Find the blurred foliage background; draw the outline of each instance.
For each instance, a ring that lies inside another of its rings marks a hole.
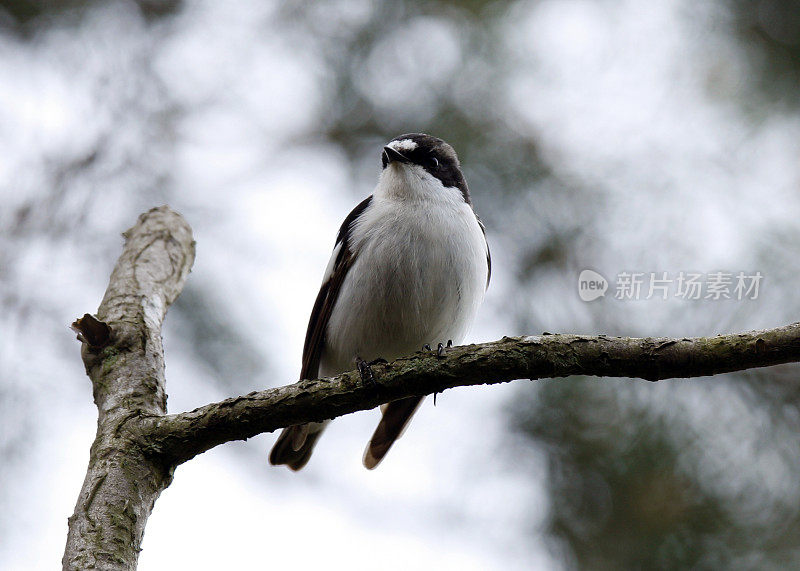
[[[574,0],[225,3],[153,1],[4,1],[0,3],[0,423],[1,532],[25,550],[0,547],[0,561],[20,568],[41,546],[41,519],[52,518],[45,553],[59,554],[59,534],[81,480],[93,415],[75,346],[64,326],[97,304],[120,246],[115,237],[144,209],[168,201],[194,225],[200,254],[194,276],[170,315],[166,343],[171,407],[188,408],[295,376],[306,318],[338,221],[374,184],[381,144],[401,132],[424,131],[442,137],[456,148],[490,239],[496,270],[474,339],[545,331],[631,335],[706,335],[775,326],[797,320],[800,229],[800,3],[791,0],[637,1]],[[706,379],[657,382],[576,378],[515,384],[495,397],[474,396],[449,433],[432,419],[431,431],[487,442],[466,460],[424,467],[456,490],[450,498],[435,490],[437,515],[399,525],[403,532],[433,541],[450,517],[491,527],[479,541],[479,568],[632,569],[785,569],[800,566],[800,367],[785,366]],[[579,300],[576,275],[586,267],[612,278],[622,271],[760,271],[765,277],[758,300]],[[314,498],[358,484],[320,472],[303,489]],[[499,502],[480,503],[487,481],[484,463],[503,473]],[[495,414],[500,430],[463,432]],[[246,467],[266,445],[241,450],[237,461]],[[460,494],[473,494],[480,516],[466,514]],[[412,478],[412,497],[433,493]],[[52,488],[37,501],[19,499]],[[289,477],[268,485],[293,486]]]

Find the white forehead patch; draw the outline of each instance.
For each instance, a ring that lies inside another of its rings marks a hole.
[[[388,146],[398,151],[404,151],[409,152],[414,150],[418,147],[417,143],[410,139],[404,139],[390,142]]]

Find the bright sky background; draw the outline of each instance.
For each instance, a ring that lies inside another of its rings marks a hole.
[[[339,148],[309,136],[326,114],[325,90],[331,85],[320,42],[302,41],[275,21],[276,4],[260,0],[233,3],[191,2],[173,19],[149,26],[124,2],[94,7],[77,28],[52,25],[31,42],[0,36],[0,228],[13,228],[18,205],[36,199],[42,220],[81,221],[81,233],[52,227],[21,237],[0,233],[0,296],[24,309],[0,317],[0,444],[8,463],[0,471],[7,518],[0,523],[0,568],[11,570],[53,569],[61,560],[67,523],[83,478],[97,418],[70,321],[96,309],[121,246],[120,234],[148,207],[167,202],[189,219],[197,242],[197,259],[188,287],[213,292],[217,314],[252,344],[246,351],[269,356],[252,378],[239,379],[236,394],[295,381],[308,315],[340,221],[369,191],[379,171],[379,145],[369,151],[355,185]],[[734,109],[734,98],[748,78],[741,56],[718,29],[727,16],[714,5],[677,1],[603,3],[571,0],[513,3],[503,21],[503,43],[496,46],[514,66],[493,109],[507,129],[537,135],[565,181],[595,189],[604,217],[587,229],[585,265],[611,276],[622,270],[754,270],[759,262],[752,238],[794,224],[800,207],[800,119],[787,115],[747,116]],[[543,454],[521,455],[506,430],[506,407],[516,387],[455,389],[426,402],[407,433],[376,472],[363,470],[360,456],[378,417],[375,410],[336,420],[320,442],[308,467],[298,474],[268,466],[266,459],[274,434],[220,447],[178,468],[173,485],[162,494],[147,525],[140,570],[284,567],[371,569],[559,569],[567,565],[559,548],[538,532],[548,514]],[[436,69],[468,69],[471,54],[463,52],[455,25],[432,17],[416,19],[386,39],[361,72],[359,86],[396,115],[397,125],[414,123],[425,132],[425,98],[436,89],[459,88],[437,83]],[[536,231],[511,215],[505,229],[488,228],[494,263],[492,286],[468,342],[522,333],[509,307],[527,307],[548,330],[594,333],[594,314],[573,294],[573,281],[543,279],[524,300],[515,299],[513,243]],[[614,305],[624,334],[707,334],[746,320],[748,329],[781,324],[780,300],[769,297],[763,305],[705,307],[699,316],[675,318],[681,302]],[[194,355],[186,324],[168,314],[164,333],[170,412],[186,410],[233,395]],[[343,33],[368,16],[370,2],[338,2],[335,12]],[[491,203],[493,189],[471,186],[477,208]],[[657,389],[691,407],[696,393]],[[742,435],[711,450],[725,459]],[[521,198],[520,211],[539,208],[534,196]],[[82,164],[95,165],[88,173],[66,177]],[[733,401],[731,415],[745,415],[748,408]],[[433,46],[424,58],[416,52],[427,41]],[[52,197],[53,182],[64,185],[64,193]],[[64,180],[42,173],[63,168]],[[775,495],[787,479],[774,476]],[[774,475],[756,470],[753,481]]]

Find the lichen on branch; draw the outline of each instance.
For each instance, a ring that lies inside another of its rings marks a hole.
[[[146,521],[159,494],[171,481],[171,467],[150,456],[146,457],[124,428],[127,421],[140,416],[166,413],[163,347],[161,341],[161,326],[167,308],[182,290],[194,260],[194,244],[190,227],[180,215],[164,206],[141,215],[136,225],[124,233],[125,243],[96,316],[87,315],[72,324],[82,342],[82,355],[87,372],[92,382],[94,399],[98,409],[97,435],[91,449],[88,470],[73,514],[69,519],[69,530],[62,565],[64,569],[135,569]]]
[[[319,421],[370,408],[401,398],[434,394],[454,387],[507,382],[517,379],[536,379],[566,377],[573,375],[636,378],[652,381],[670,378],[700,377],[746,369],[800,361],[800,322],[775,329],[699,338],[634,338],[605,336],[553,335],[507,337],[495,342],[454,347],[441,357],[435,352],[424,352],[372,367],[375,385],[363,382],[355,370],[329,379],[308,380],[211,404],[189,412],[145,419],[137,430],[140,443],[170,457],[173,462],[180,463],[219,444],[232,440],[243,439],[291,425]]]
[[[182,217],[165,206],[141,215],[136,225],[124,233],[126,242],[96,316],[86,315],[72,324],[82,343],[82,355],[98,410],[98,426],[85,479],[69,527],[63,569],[135,569],[145,526],[159,493],[169,485],[176,466],[217,445],[293,425],[332,418],[405,397],[435,394],[454,387],[576,375],[639,378],[651,381],[679,377],[695,377],[800,361],[800,323],[763,331],[698,338],[639,338],[569,335],[509,337],[490,343],[455,347],[443,353],[426,351],[372,367],[373,382],[365,382],[355,370],[327,379],[307,380],[214,403],[189,412],[167,415],[161,326],[168,307],[180,294],[195,258],[191,229]]]

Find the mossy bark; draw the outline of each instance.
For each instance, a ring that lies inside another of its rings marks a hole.
[[[243,439],[291,425],[319,421],[370,408],[392,400],[441,392],[454,387],[507,382],[512,380],[566,377],[573,375],[636,378],[652,381],[670,378],[695,377],[792,362],[800,361],[800,322],[776,329],[704,338],[634,338],[601,336],[549,335],[504,338],[494,342],[454,347],[441,357],[434,352],[421,353],[372,367],[375,384],[365,383],[355,371],[327,379],[307,380],[279,388],[257,392],[208,405],[186,413],[143,419],[137,428],[139,445],[166,455],[174,462],[182,462],[219,444],[236,439]]]
[[[135,226],[125,233],[125,245],[95,319],[88,315],[73,325],[82,341],[82,356],[93,387],[94,401],[98,409],[97,434],[91,449],[88,470],[73,514],[69,519],[69,532],[62,564],[64,569],[135,569],[145,525],[157,497],[171,482],[173,466],[164,463],[161,457],[148,455],[126,427],[131,420],[166,413],[166,400],[161,326],[167,308],[181,292],[194,260],[194,245],[190,228],[181,216],[162,206],[143,214]],[[92,328],[98,321],[109,326],[105,335]]]
[[[425,352],[372,367],[373,380],[365,382],[355,370],[329,379],[310,380],[213,403],[190,412],[167,415],[161,325],[167,309],[183,288],[195,256],[190,226],[180,216],[163,206],[143,214],[136,225],[124,234],[126,243],[96,317],[87,315],[72,324],[83,344],[82,354],[98,410],[98,426],[86,476],[69,527],[63,569],[135,569],[147,519],[160,492],[170,484],[176,466],[219,444],[302,423],[319,421],[374,407],[393,400],[436,393],[454,387],[576,375],[639,378],[651,381],[669,378],[701,376],[800,361],[800,323],[769,330],[704,338],[631,338],[603,336],[550,335],[504,338],[495,342],[451,348],[444,354]]]

